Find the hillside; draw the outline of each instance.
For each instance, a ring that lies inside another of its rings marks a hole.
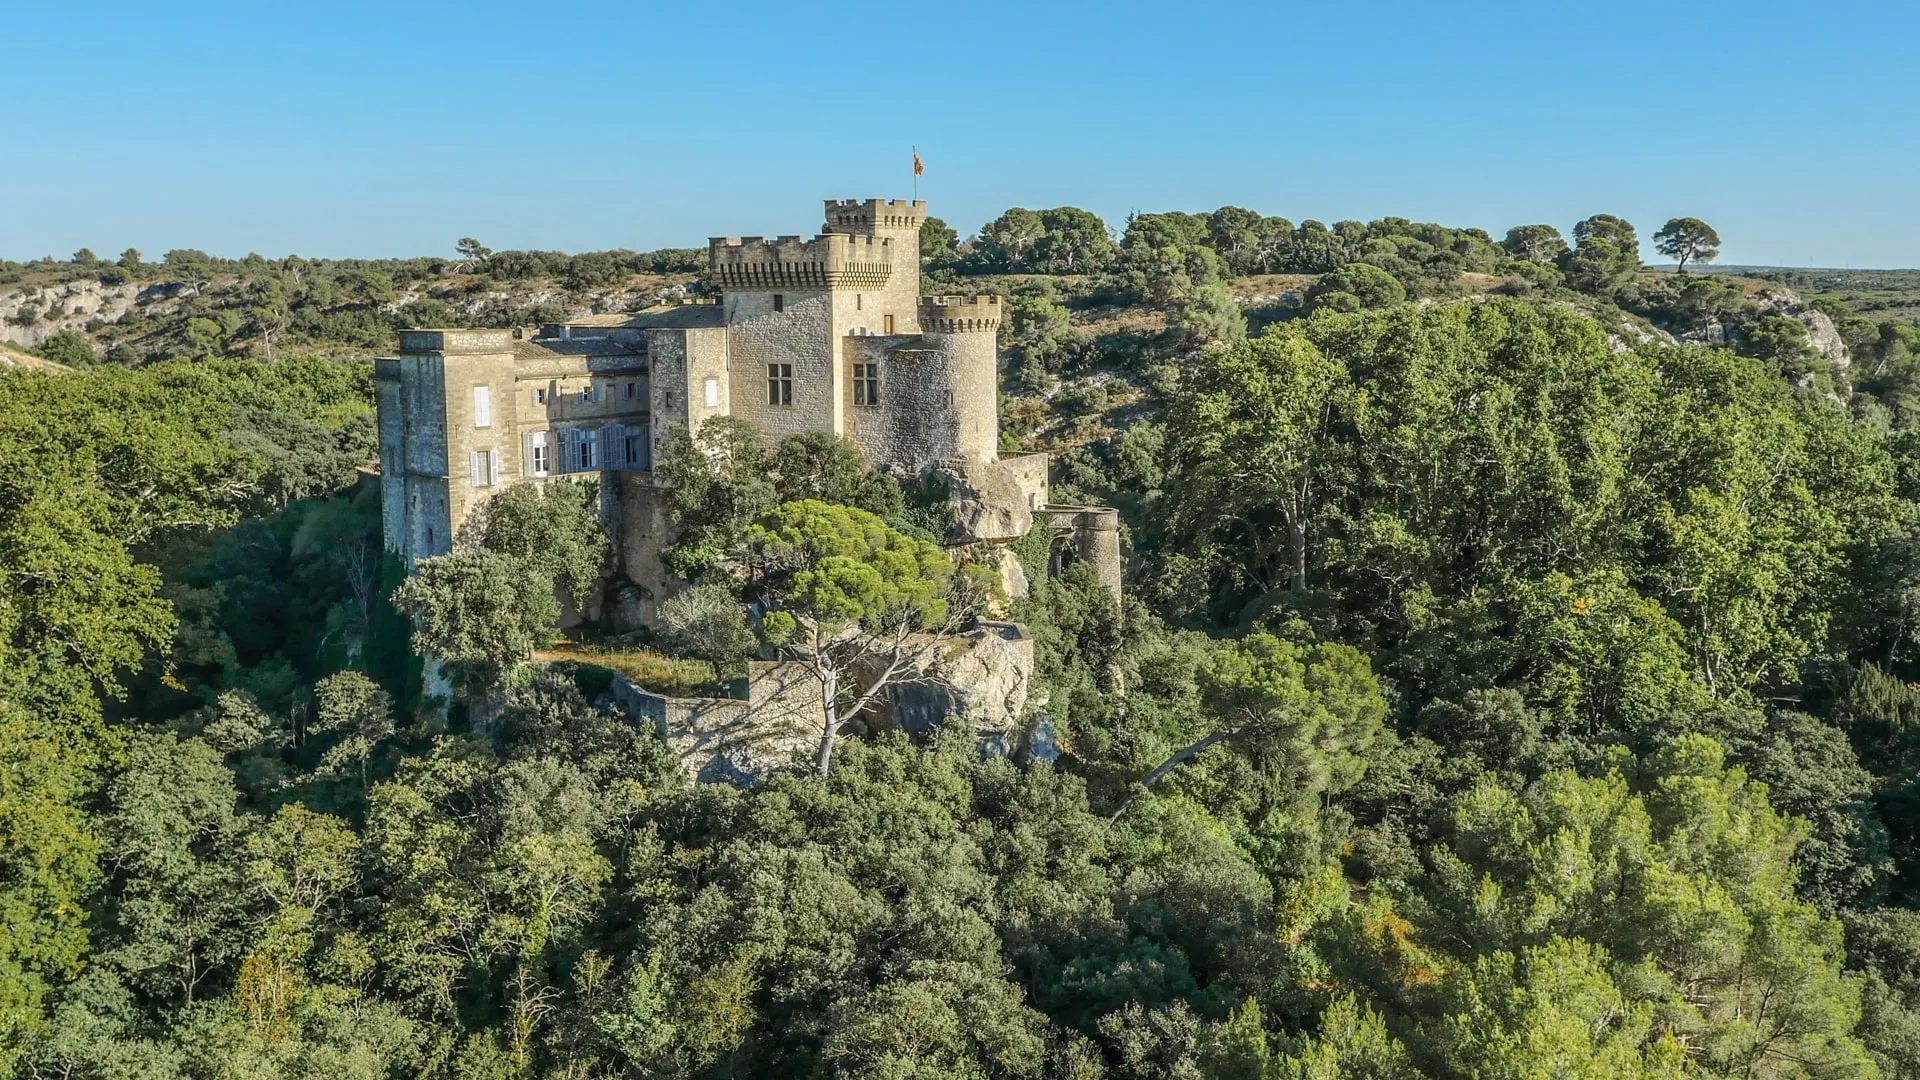
[[[964,242],[928,223],[928,288],[1004,294],[1002,439],[1055,453],[1054,498],[1119,508],[1127,572],[1117,592],[1084,562],[1050,573],[1052,536],[1037,528],[1000,551],[965,547],[944,485],[875,469],[852,443],[807,433],[775,441],[733,417],[665,432],[674,591],[647,630],[593,621],[594,597],[618,585],[597,471],[506,488],[446,553],[407,567],[383,545],[368,356],[405,323],[513,325],[638,306],[701,287],[694,254],[469,252],[459,261],[167,260],[0,266],[12,327],[38,354],[0,346],[0,941],[0,1074],[24,1077],[969,1078],[976,1080],[1404,1080],[1560,1076],[1654,1080],[1864,1080],[1920,1073],[1920,434],[1913,322],[1857,311],[1814,280],[1642,268],[1625,221],[1487,234],[1407,221],[1300,225],[1243,211],[1135,216],[1117,237],[1090,214],[1012,210]],[[822,695],[807,747],[742,786],[694,782],[616,675],[658,691],[705,694],[766,669],[988,632],[1020,661],[1017,728],[985,741],[979,717],[909,734],[856,697],[880,678],[857,663],[798,684]],[[1029,591],[1005,588],[981,555],[1017,560]]]

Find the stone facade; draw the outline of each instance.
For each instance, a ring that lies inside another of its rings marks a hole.
[[[1016,540],[1047,507],[1046,455],[998,458],[996,334],[1002,317],[1000,297],[920,296],[919,229],[927,214],[924,201],[827,200],[823,231],[814,237],[713,237],[709,242],[710,269],[721,299],[519,330],[410,330],[400,333],[400,356],[376,362],[386,543],[408,562],[445,553],[470,537],[484,503],[511,484],[597,478],[621,570],[636,588],[614,607],[645,623],[677,585],[661,564],[660,552],[671,540],[664,488],[652,470],[672,426],[694,431],[713,416],[738,416],[759,426],[771,441],[808,431],[828,431],[854,441],[876,466],[903,475],[946,472],[968,544]],[[1075,557],[1102,559],[1101,580],[1120,586],[1119,545],[1071,534],[1084,514],[1047,517]]]
[[[818,684],[804,666],[793,662],[757,661],[750,664],[746,698],[669,697],[642,688],[617,674],[611,692],[616,704],[632,718],[651,725],[679,761],[689,778],[701,781],[743,782],[813,751],[825,723]]]

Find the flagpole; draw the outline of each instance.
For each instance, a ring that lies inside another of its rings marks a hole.
[[[913,170],[912,193],[912,201],[917,201],[917,181],[919,173],[918,167]],[[917,146],[910,144],[910,150],[913,155],[913,161],[917,164],[918,160],[917,155]]]

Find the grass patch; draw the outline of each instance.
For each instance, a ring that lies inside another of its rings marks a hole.
[[[550,662],[567,662],[624,674],[634,683],[648,690],[669,696],[738,696],[744,693],[745,665],[718,669],[708,661],[668,656],[652,649],[634,646],[609,646],[563,641],[538,654],[536,658]]]

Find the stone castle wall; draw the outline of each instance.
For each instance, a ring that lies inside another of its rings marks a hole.
[[[840,382],[838,342],[833,339],[833,296],[826,288],[801,291],[728,293],[724,301],[731,366],[730,401],[733,415],[748,420],[765,432],[769,442],[809,431],[840,431],[836,390]],[[792,405],[769,405],[768,364],[792,365],[793,387]],[[782,310],[774,310],[774,296],[780,295]]]

